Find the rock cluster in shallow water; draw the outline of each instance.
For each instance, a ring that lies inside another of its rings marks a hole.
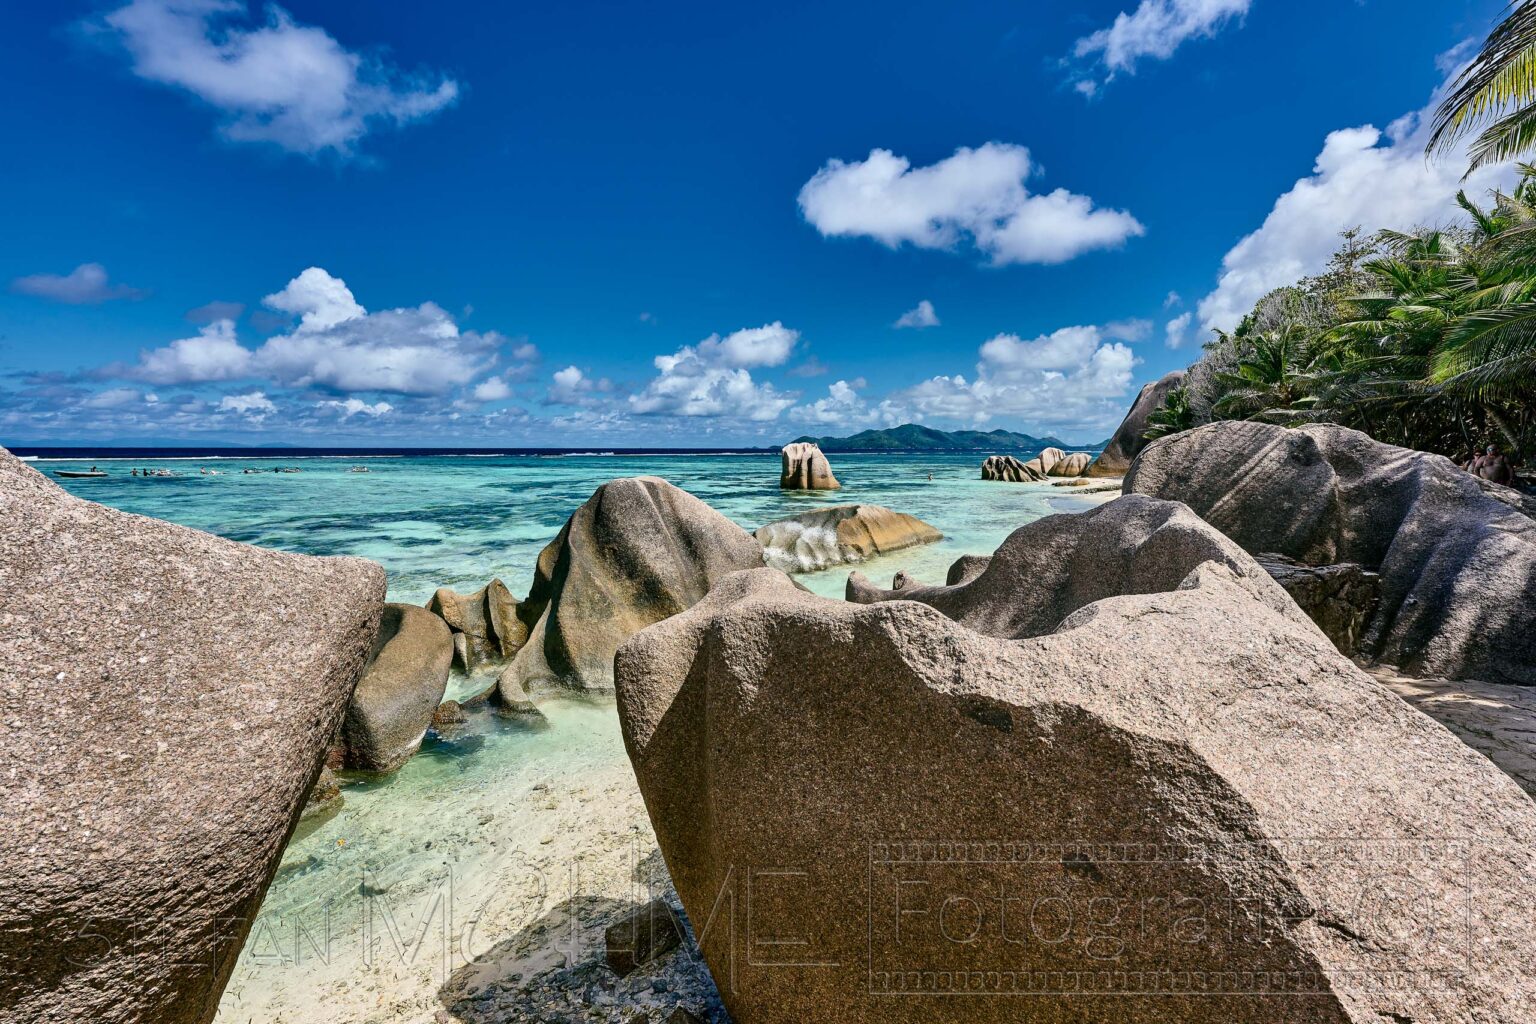
[[[1083,515],[1050,517],[1018,530],[969,581],[855,605],[814,598],[769,569],[727,576],[703,602],[634,636],[617,651],[617,684],[623,735],[669,868],[731,1017],[740,1024],[883,1021],[984,1024],[1022,1019],[1145,1022],[1520,1021],[1536,996],[1528,960],[1536,944],[1535,805],[1492,764],[1357,670],[1243,550],[1180,505],[1133,495]]]

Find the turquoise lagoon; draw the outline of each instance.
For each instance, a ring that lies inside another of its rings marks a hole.
[[[322,823],[303,825],[287,851],[222,1006],[220,1021],[477,1021],[475,1000],[593,955],[600,942],[601,908],[633,902],[658,883],[654,839],[625,757],[611,698],[545,700],[545,725],[533,728],[479,713],[454,743],[429,737],[421,753],[391,777],[348,780],[343,809]],[[77,495],[253,544],[317,555],[350,555],[372,559],[385,566],[391,600],[423,604],[439,585],[470,591],[499,576],[518,596],[527,591],[538,553],[598,485],[617,476],[656,475],[688,490],[746,529],[809,509],[848,502],[875,503],[915,515],[944,531],[943,542],[864,563],[857,568],[883,584],[902,568],[927,581],[942,582],[949,564],[963,553],[990,553],[1013,529],[1051,513],[1083,510],[1112,495],[1078,495],[1049,485],[988,483],[978,479],[982,454],[834,455],[841,492],[780,492],[777,455],[317,457],[94,460],[110,477],[58,481]],[[847,566],[797,577],[819,595],[841,598]],[[481,691],[490,680],[454,678],[449,697]],[[87,468],[89,462],[33,461],[40,471]],[[132,477],[134,467],[169,468],[177,477]]]

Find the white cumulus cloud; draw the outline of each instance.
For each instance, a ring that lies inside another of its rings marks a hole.
[[[813,402],[793,407],[787,415],[792,422],[844,428],[858,428],[876,425],[898,425],[905,417],[905,411],[897,403],[886,401],[871,405],[858,393],[865,385],[865,381],[859,379],[854,381],[839,380],[828,386],[826,396]]]
[[[982,425],[999,416],[1015,417],[1065,432],[1100,432],[1109,430],[1123,416],[1125,400],[1137,359],[1128,345],[1112,340],[1102,327],[1074,325],[1027,341],[1015,334],[999,334],[982,345],[974,377],[957,374],[936,376],[891,396],[890,404],[911,409],[920,417]]]
[[[1167,322],[1165,326],[1165,341],[1168,348],[1173,349],[1178,349],[1188,340],[1190,328],[1193,320],[1193,313],[1186,312]]]
[[[629,397],[631,411],[644,415],[665,415],[695,417],[724,417],[763,421],[774,419],[793,404],[796,396],[778,391],[769,383],[757,383],[747,368],[783,365],[792,352],[800,334],[777,322],[763,327],[739,330],[723,338],[714,334],[694,346],[685,346],[672,355],[658,355],[653,362],[659,373],[640,392]]]
[[[503,400],[509,398],[513,392],[507,382],[500,377],[493,376],[479,383],[474,389],[472,393],[475,400],[481,402],[491,402]]]
[[[298,154],[313,155],[328,151],[349,157],[366,133],[380,126],[399,126],[431,116],[455,101],[460,88],[453,79],[438,73],[405,73],[375,56],[347,49],[323,28],[298,24],[282,7],[267,5],[263,23],[252,23],[245,0],[134,0],[105,14],[98,26],[125,49],[137,77],[188,92],[219,112],[221,133],[233,141],[271,143]]]
[[[343,280],[312,266],[264,301],[269,308],[300,318],[295,329],[272,337],[253,350],[238,343],[234,321],[219,320],[203,328],[197,336],[141,353],[138,365],[121,371],[124,376],[160,384],[189,383],[261,377],[283,386],[320,388],[346,392],[379,391],[410,395],[442,395],[473,380],[495,364],[507,339],[496,332],[461,331],[451,316],[434,302],[370,313],[356,299]],[[517,347],[513,357],[536,358],[537,351],[526,343]]]
[[[952,249],[967,240],[996,264],[1059,264],[1091,250],[1117,247],[1130,238],[1144,234],[1144,228],[1129,212],[1097,208],[1091,198],[1059,189],[1046,194],[1031,194],[1025,183],[1035,170],[1029,151],[1023,146],[990,142],[974,149],[964,148],[930,166],[914,168],[908,159],[877,148],[863,161],[830,160],[802,187],[797,201],[804,216],[823,236],[870,237],[894,249],[904,243],[928,249]]]
[[[1133,12],[1120,12],[1110,25],[1076,41],[1073,52],[1078,59],[1089,59],[1101,64],[1106,73],[1106,81],[1123,72],[1132,72],[1141,59],[1167,60],[1187,40],[1199,37],[1212,37],[1225,26],[1247,14],[1252,0],[1144,0]],[[1091,98],[1098,90],[1098,84],[1085,78],[1077,84],[1078,91]]]
[[[1467,163],[1461,150],[1428,161],[1425,156],[1429,121],[1445,89],[1443,85],[1427,107],[1396,120],[1384,131],[1370,125],[1337,130],[1327,136],[1310,175],[1301,179],[1277,200],[1262,225],[1235,245],[1224,257],[1217,288],[1198,304],[1202,329],[1232,329],[1267,292],[1323,270],[1339,242],[1339,231],[1360,225],[1369,233],[1384,228],[1403,230],[1449,222],[1460,214],[1454,198],[1460,187],[1476,197],[1508,176],[1508,166],[1484,168],[1462,183]]]
[[[920,329],[939,326],[940,322],[933,304],[928,299],[923,299],[912,309],[905,312],[894,322],[893,327],[900,329]]]
[[[253,391],[245,394],[226,395],[220,401],[217,407],[218,412],[233,412],[259,422],[267,416],[277,412],[277,406],[261,391]]]
[[[112,282],[105,268],[100,263],[86,263],[78,266],[67,275],[42,273],[18,277],[10,283],[13,292],[71,305],[96,305],[112,300],[142,298],[144,293],[138,289]]]
[[[343,419],[348,419],[355,415],[363,415],[371,417],[376,417],[384,415],[392,411],[393,407],[390,403],[382,401],[372,404],[367,403],[357,398],[349,398],[345,400],[327,400],[316,403],[316,408],[334,410],[340,413]]]

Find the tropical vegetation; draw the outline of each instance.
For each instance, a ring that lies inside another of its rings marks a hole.
[[[1536,455],[1536,167],[1524,166],[1517,187],[1495,193],[1486,209],[1462,194],[1458,199],[1469,220],[1464,227],[1381,232],[1371,237],[1350,229],[1323,274],[1268,294],[1232,332],[1219,332],[1152,420],[1147,436],[1159,436],[1218,419],[1252,419],[1278,423],[1334,422],[1360,429],[1383,441],[1464,458],[1492,442],[1520,459]]]

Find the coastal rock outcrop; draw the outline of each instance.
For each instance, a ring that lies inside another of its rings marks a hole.
[[[427,604],[427,609],[441,617],[452,631],[453,660],[464,672],[473,672],[482,665],[510,657],[527,641],[528,630],[518,617],[518,603],[501,579],[493,579],[486,586],[471,594],[460,594],[447,587],[439,588]]]
[[[1128,471],[1135,458],[1148,444],[1144,436],[1150,425],[1150,416],[1164,404],[1169,392],[1183,385],[1186,372],[1181,370],[1172,372],[1142,388],[1126,417],[1102,452],[1086,470],[1086,475],[1093,477],[1121,477]]]
[[[655,476],[613,480],[603,485],[576,511],[538,559],[534,581],[518,611],[530,637],[498,679],[498,689],[503,701],[524,702],[526,693],[555,685],[583,689],[612,689],[612,653],[626,637],[699,601],[719,578],[735,570],[764,566],[763,550],[754,537],[692,495]]]
[[[378,632],[385,585],[383,570],[363,560],[313,557],[256,548],[75,498],[0,449],[0,763],[5,821],[0,843],[0,1018],[44,1024],[202,1024],[211,1018]]]
[[[1013,456],[1003,455],[995,455],[987,458],[982,465],[981,479],[988,481],[1011,482],[1034,482],[1044,480],[1045,474],[1037,459],[1026,463]]]
[[[1062,457],[1047,469],[1047,475],[1052,477],[1069,478],[1082,477],[1094,459],[1089,453],[1079,452],[1063,453]]]
[[[454,635],[441,617],[414,605],[386,603],[370,661],[351,698],[339,736],[345,752],[344,768],[384,774],[395,770],[416,752],[432,723],[445,691],[454,655]]]
[[[697,933],[731,1019],[749,1024],[815,1021],[994,1024],[1029,1019],[1243,1024],[1280,1021],[1442,1024],[1521,1020],[1536,992],[1527,961],[1536,939],[1536,878],[1529,872],[1536,806],[1489,761],[1363,674],[1337,651],[1251,558],[1179,505],[1132,497],[1083,515],[1044,520],[1017,531],[955,607],[990,636],[911,599],[856,605],[808,596],[771,570],[733,574],[690,610],[635,635],[616,655],[623,736],[676,889]],[[795,941],[789,964],[747,955],[759,936]],[[1031,581],[1028,588],[993,587],[999,570]]]
[[[828,460],[817,444],[809,442],[794,442],[781,449],[781,470],[780,489],[803,490],[835,490],[841,487],[833,473]]]
[[[1253,422],[1220,422],[1157,441],[1143,452],[1126,478],[1124,490],[1183,502],[1251,553],[1272,552],[1312,566],[1354,562],[1380,575],[1380,598],[1360,638],[1358,654],[1409,673],[1530,685],[1536,681],[1536,519],[1536,503],[1513,490],[1470,476],[1442,457],[1382,444],[1357,431],[1323,423],[1293,429]]]
[[[931,525],[913,516],[876,505],[838,505],[814,510],[773,522],[759,528],[754,535],[763,548],[768,566],[787,572],[806,572],[864,560],[883,554],[942,540],[944,535]]]
[[[1352,656],[1358,651],[1361,638],[1379,600],[1381,577],[1354,563],[1308,566],[1278,554],[1266,553],[1256,556],[1260,566],[1276,580],[1344,655]]]

